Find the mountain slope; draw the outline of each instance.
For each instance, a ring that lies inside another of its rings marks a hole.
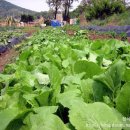
[[[21,15],[22,14],[33,14],[37,12],[33,11],[32,11],[18,6],[4,0],[0,0],[0,17],[3,18],[9,16],[13,16],[17,17]]]

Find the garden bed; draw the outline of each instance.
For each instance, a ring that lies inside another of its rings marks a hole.
[[[5,70],[0,75],[0,90],[1,94],[0,97],[1,101],[0,110],[0,114],[1,130],[27,130],[33,128],[36,130],[40,128],[42,130],[46,129],[55,130],[89,130],[93,125],[95,130],[102,128],[102,130],[106,130],[106,126],[108,123],[109,128],[117,130],[127,130],[126,128],[129,122],[125,119],[130,116],[129,108],[130,82],[130,44],[122,41],[111,39],[113,40],[90,40],[86,38],[85,31],[80,30],[73,36],[68,36],[64,30],[58,29],[51,29],[40,31],[26,43],[26,46],[22,46],[20,50],[20,54],[16,62],[5,67]]]
[[[130,37],[127,37],[124,33],[123,35],[117,34],[113,32],[107,32],[109,33],[104,32],[106,33],[94,31],[87,31],[86,34],[86,38],[90,39],[90,40],[105,39],[115,39],[123,41],[128,41],[130,44]],[[66,32],[69,36],[73,36],[77,34],[76,33],[77,31],[72,29],[71,31],[71,29],[67,29]]]

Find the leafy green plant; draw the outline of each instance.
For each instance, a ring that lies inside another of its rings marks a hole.
[[[1,32],[0,33],[0,37],[1,37],[0,41],[0,45],[7,45],[8,44],[8,40],[15,37],[19,37],[19,36],[23,35],[21,30],[20,32],[15,31],[11,32],[13,31],[3,31]]]
[[[117,36],[117,33],[113,31],[108,33],[114,38]]]
[[[91,41],[88,39],[75,35],[72,37],[68,36],[61,28],[49,28],[38,32],[21,48],[21,52],[15,63],[7,65],[4,71],[0,75],[0,130],[44,130],[95,130],[118,130],[127,129],[124,125],[130,123],[122,119],[130,116],[129,84],[130,80],[130,76],[129,74],[130,68],[128,64],[130,64],[130,45],[126,42],[115,40],[99,40]],[[118,124],[124,124],[119,126]],[[106,127],[106,125],[111,127]]]
[[[127,39],[127,34],[123,32],[123,33],[120,34],[121,38],[122,41],[126,41]]]

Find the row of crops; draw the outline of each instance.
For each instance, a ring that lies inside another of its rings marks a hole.
[[[21,34],[21,32],[17,33],[19,32],[8,31],[10,32],[7,31],[3,31],[5,32],[0,32],[0,39],[1,37],[0,41],[0,45],[4,45],[8,43],[8,40],[14,37],[19,37]]]
[[[16,62],[8,65],[0,76],[0,89],[1,93],[0,98],[0,130],[129,130],[130,128],[130,106],[130,45],[126,42],[114,40],[101,40],[91,41],[85,38],[82,31],[78,31],[78,33],[71,37],[68,36],[64,30],[56,28],[58,29],[48,29],[41,31],[34,35],[26,45],[21,49],[21,53]]]
[[[29,35],[27,33],[23,33],[22,30],[9,30],[7,31],[1,31],[0,34],[0,53],[2,53],[9,49],[15,45],[19,43],[27,37]]]

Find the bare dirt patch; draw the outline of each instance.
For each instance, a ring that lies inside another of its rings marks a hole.
[[[11,49],[9,50],[4,53],[0,54],[0,72],[2,72],[6,64],[8,64],[14,61],[16,57],[19,53],[19,52],[14,49]]]
[[[89,35],[87,35],[90,40],[103,39],[113,39],[122,40],[120,36],[113,37],[109,35],[105,34],[99,34],[93,33],[89,33]]]

